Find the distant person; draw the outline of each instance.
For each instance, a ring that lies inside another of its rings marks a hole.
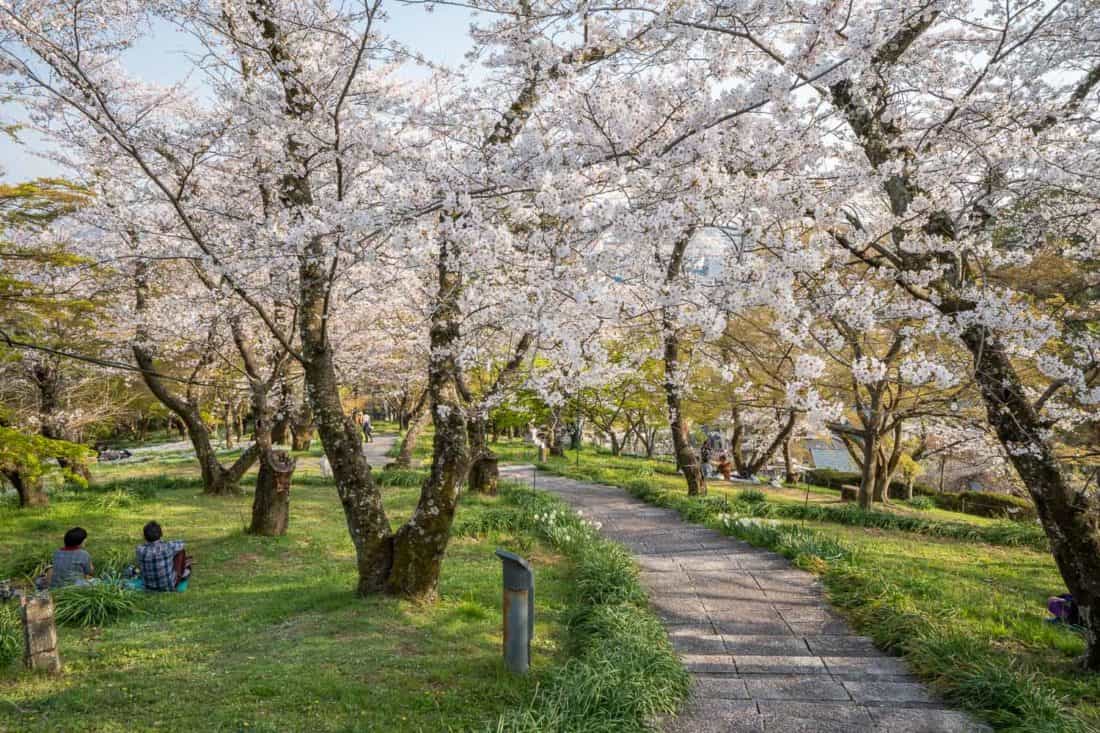
[[[364,436],[366,442],[372,442],[373,438],[372,435],[373,429],[370,414],[366,412],[363,413],[361,423]]]
[[[143,587],[150,591],[164,591],[185,590],[191,573],[191,562],[184,549],[185,543],[179,540],[169,541],[162,540],[162,528],[157,522],[151,521],[143,527],[143,534],[146,542],[136,548],[136,557]]]
[[[82,527],[74,527],[66,532],[64,536],[64,546],[53,553],[52,573],[49,588],[56,589],[71,585],[87,585],[89,577],[93,576],[94,570],[90,555],[83,546],[88,534]]]
[[[725,480],[729,481],[732,473],[733,467],[728,457],[725,453],[721,453],[718,458],[716,465],[716,469],[722,476]]]
[[[700,450],[701,468],[704,478],[710,478],[714,475],[714,470],[711,464],[711,448],[709,440],[704,442]]]

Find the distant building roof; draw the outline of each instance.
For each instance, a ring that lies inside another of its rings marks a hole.
[[[806,439],[805,444],[810,453],[815,468],[847,472],[857,472],[858,468],[845,447],[839,441],[827,439]]]

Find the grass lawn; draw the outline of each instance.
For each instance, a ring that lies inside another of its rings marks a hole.
[[[333,485],[319,477],[317,452],[300,458],[293,489],[290,532],[283,538],[252,537],[243,532],[250,513],[251,496],[224,499],[201,496],[195,462],[176,453],[136,463],[97,466],[91,492],[63,495],[44,510],[18,510],[8,494],[0,503],[0,578],[26,572],[60,545],[63,532],[76,523],[90,531],[87,547],[100,568],[129,560],[145,521],[156,518],[169,538],[184,538],[196,559],[194,580],[186,594],[140,596],[141,612],[99,629],[60,628],[60,647],[66,673],[58,678],[30,675],[13,666],[0,672],[0,731],[120,731],[160,729],[178,731],[461,731],[486,729],[505,709],[527,703],[540,680],[564,661],[562,615],[571,602],[570,563],[533,535],[505,530],[480,538],[454,538],[447,552],[438,605],[422,607],[388,598],[356,598],[353,551]],[[502,545],[532,557],[537,573],[539,611],[531,676],[519,680],[504,673],[500,658],[500,563],[492,551]],[[386,487],[384,499],[392,522],[400,522],[414,509],[418,487]],[[494,511],[499,499],[470,499],[461,503],[459,518]]]
[[[1084,648],[1083,640],[1070,630],[1046,624],[1046,597],[1066,591],[1049,553],[1020,547],[1007,547],[829,522],[762,521],[762,526],[805,528],[815,537],[833,541],[844,549],[843,557],[800,557],[801,564],[822,574],[834,602],[860,631],[875,638],[880,645],[905,655],[917,671],[955,702],[976,712],[999,729],[1024,732],[1100,730],[1100,675],[1083,675],[1072,664]],[[685,485],[671,463],[628,457],[615,457],[585,447],[578,468],[574,451],[545,465],[551,472],[650,493],[649,499],[695,512],[715,527],[723,524],[712,502],[687,501]],[[927,517],[988,527],[990,519],[940,510],[921,512],[897,505],[890,510]],[[535,458],[534,449],[519,442],[503,442],[493,447],[503,461],[531,463]],[[805,502],[803,490],[763,488],[768,503]],[[737,498],[743,487],[711,481],[711,494],[729,497],[735,508],[749,506]],[[835,501],[836,491],[821,490],[810,493],[810,502]]]

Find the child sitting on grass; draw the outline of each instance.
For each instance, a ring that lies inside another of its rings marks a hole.
[[[94,575],[94,567],[89,553],[84,549],[83,545],[87,537],[87,531],[80,527],[74,527],[66,532],[64,536],[64,547],[55,551],[53,557],[50,589],[56,589],[70,585],[88,585],[88,579]]]

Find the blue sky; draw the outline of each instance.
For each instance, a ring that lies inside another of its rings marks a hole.
[[[422,7],[390,3],[385,6],[390,17],[385,27],[387,34],[436,62],[458,66],[469,48],[468,28],[472,17],[467,10],[450,6],[437,6],[432,13],[426,13]],[[128,54],[128,66],[133,73],[153,82],[170,83],[181,80],[180,72],[187,67],[185,53],[197,50],[197,46],[190,37],[164,24],[159,24],[147,38]],[[36,136],[23,133],[20,144],[0,136],[0,170],[5,181],[20,181],[42,176],[63,175],[64,171],[51,162],[35,155],[36,151],[44,150],[47,143]],[[24,119],[17,105],[5,104],[0,109],[3,121]]]

